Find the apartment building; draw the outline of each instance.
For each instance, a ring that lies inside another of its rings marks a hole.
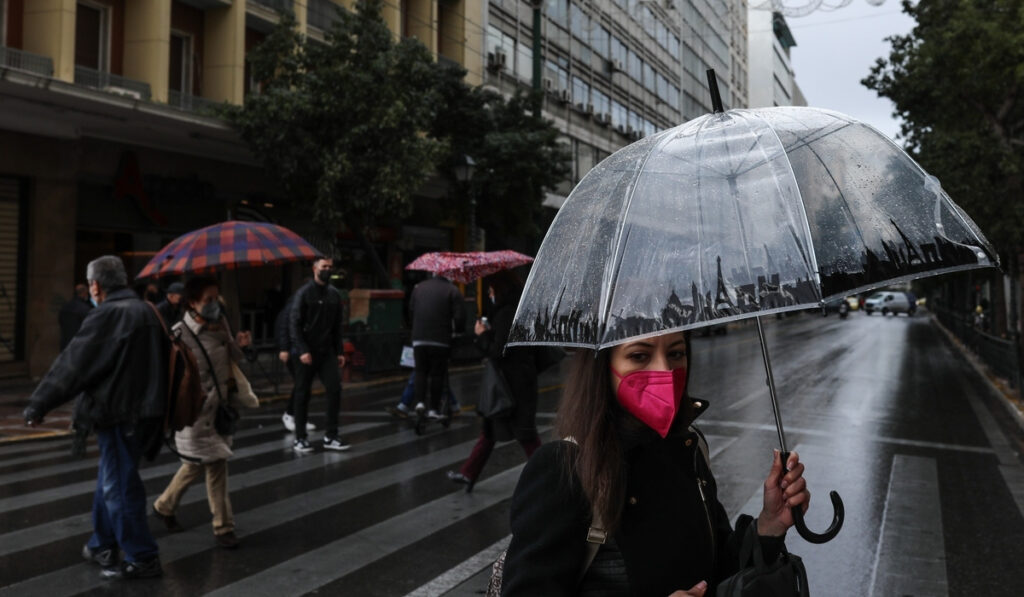
[[[796,106],[806,105],[806,101],[796,81],[789,50],[797,45],[785,18],[781,13],[750,8],[748,13],[750,58],[749,63],[749,103],[751,107]]]
[[[543,5],[542,32],[542,87],[545,93],[544,112],[564,134],[573,156],[573,176],[564,186],[562,197],[551,197],[548,204],[556,207],[575,183],[598,162],[622,146],[710,111],[705,70],[715,68],[726,107],[743,107],[747,105],[746,38],[747,5],[745,0],[548,0]],[[532,85],[533,62],[532,5],[524,0],[489,0],[486,13],[485,70],[481,75],[483,83],[506,93]]]
[[[0,0],[0,375],[39,375],[48,368],[58,349],[57,311],[83,276],[85,264],[100,254],[115,253],[123,256],[130,272],[138,272],[154,251],[183,232],[230,218],[273,220],[303,232],[308,226],[292,212],[275,207],[275,188],[234,132],[223,122],[208,115],[207,106],[224,102],[240,105],[252,83],[244,58],[278,23],[278,10],[293,10],[300,30],[313,39],[322,39],[340,7],[351,7],[352,1],[293,0]],[[465,14],[482,14],[481,0],[386,0],[382,14],[396,35],[415,36],[442,59],[467,64],[471,72],[479,72],[482,38],[478,25],[475,34]],[[229,274],[239,291],[231,294],[263,303],[263,289],[283,286],[280,272]],[[429,243],[450,247],[451,230],[413,229],[405,246]],[[257,310],[238,305],[250,329],[262,326]],[[401,258],[392,245],[380,246],[388,264],[401,269]],[[382,244],[403,236],[400,231],[381,231]]]

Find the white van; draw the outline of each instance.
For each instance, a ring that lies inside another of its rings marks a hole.
[[[872,295],[865,300],[864,309],[867,315],[871,315],[873,312],[878,311],[885,315],[891,313],[895,315],[898,313],[905,313],[912,316],[916,310],[916,304],[910,301],[906,293],[894,291],[881,291]]]

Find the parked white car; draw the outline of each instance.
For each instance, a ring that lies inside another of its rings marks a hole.
[[[865,300],[864,309],[867,315],[871,315],[874,311],[880,311],[883,315],[890,314],[906,313],[910,317],[916,312],[916,303],[912,302],[908,299],[907,293],[894,291],[881,291],[872,295]]]

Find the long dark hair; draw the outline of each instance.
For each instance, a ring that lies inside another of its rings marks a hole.
[[[599,515],[605,529],[611,533],[618,527],[625,501],[627,472],[621,433],[623,429],[645,427],[642,423],[619,406],[613,391],[610,367],[611,348],[596,352],[589,350],[579,350],[573,355],[564,393],[557,414],[555,426],[559,438],[572,437],[578,445],[578,450],[569,450],[565,470],[568,474],[576,476],[594,512]],[[687,390],[672,429],[688,426],[694,418],[694,409]],[[691,368],[690,333],[685,332],[688,379]]]

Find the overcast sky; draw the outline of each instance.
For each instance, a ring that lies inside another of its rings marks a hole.
[[[790,52],[796,79],[810,106],[826,108],[842,112],[871,124],[890,137],[896,137],[900,124],[891,116],[893,105],[859,83],[867,75],[877,58],[889,56],[890,44],[883,38],[893,35],[910,33],[915,22],[901,11],[900,0],[887,0],[880,6],[871,6],[864,0],[853,0],[849,6],[832,11],[817,11],[806,17],[788,17],[787,21],[797,44]]]

